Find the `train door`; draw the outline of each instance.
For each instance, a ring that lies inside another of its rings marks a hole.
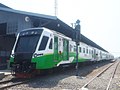
[[[54,60],[58,60],[58,37],[55,36],[54,39]]]
[[[93,49],[93,57],[95,61],[95,57],[96,51],[97,50]]]
[[[94,51],[94,60],[97,60],[97,53],[96,55],[97,52],[95,48]]]
[[[68,40],[64,39],[63,40],[63,59],[64,61],[69,59],[69,44]]]

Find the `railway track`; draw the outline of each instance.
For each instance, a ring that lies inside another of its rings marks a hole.
[[[69,73],[69,70],[68,70],[66,75],[66,72],[65,74],[66,70],[62,70],[65,71],[65,72],[61,72],[61,70],[58,74],[58,72],[51,75],[43,76],[43,78],[39,78],[39,79],[34,78],[34,80],[33,79],[30,81],[31,80],[26,81],[26,79],[24,79],[20,80],[15,78],[15,79],[10,80],[2,82],[0,82],[0,90],[7,89],[10,87],[12,87],[12,89],[16,89],[19,87],[15,85],[20,85],[19,88],[20,89],[22,89],[20,90],[27,88],[25,89],[30,89],[32,87],[33,87],[32,89],[34,89],[34,83],[32,82],[32,86],[30,83],[30,87],[24,87],[24,83],[27,83],[33,81],[35,80],[36,84],[35,85],[39,88],[46,88],[48,87],[49,90],[49,87],[53,87],[53,86],[57,88],[58,88],[58,90],[62,89],[63,88],[59,87],[53,85],[57,85],[59,81],[65,78],[66,77],[68,77],[74,74],[74,73],[67,74]],[[81,80],[77,79],[76,84],[72,83],[69,82],[71,81],[68,81],[68,85],[67,86],[66,81],[63,80],[63,81],[59,83],[60,87],[62,84],[62,87],[68,87],[72,88],[76,86],[79,90],[82,90],[79,88],[81,88],[83,84],[80,83],[82,82],[84,82],[80,79]],[[109,69],[110,67],[114,65],[114,63],[110,63],[109,66],[110,64],[109,68],[107,64],[106,66],[96,72],[99,73],[102,69],[104,72],[103,73]],[[106,70],[104,68],[104,71],[103,68],[107,67]],[[95,71],[94,75],[92,74],[93,75],[92,78],[96,73]],[[101,73],[100,75],[98,75],[98,77],[102,75]],[[73,80],[76,80],[76,78],[73,78]],[[77,86],[78,81],[80,81],[78,85]],[[88,85],[83,88],[87,88],[87,87],[89,84]],[[85,73],[87,72],[83,72],[83,76],[84,74]],[[61,76],[64,74],[66,76]],[[89,80],[91,78],[91,74],[90,76]],[[93,90],[97,90],[99,89],[95,89]],[[104,89],[100,89],[98,90],[102,90]],[[98,66],[97,64],[95,67]],[[69,80],[71,79],[72,78],[68,79]],[[23,86],[21,85],[22,83],[23,85]],[[84,71],[86,71],[85,69]],[[54,80],[53,78],[54,76]],[[44,86],[45,84],[46,86]],[[39,82],[41,83],[38,83]],[[14,86],[16,87],[13,87]]]
[[[81,90],[89,90],[88,86],[91,82],[95,82],[93,81],[98,77],[100,77],[103,73],[104,75],[104,71],[105,72],[110,68],[115,65],[115,67],[112,73],[111,74],[110,78],[108,82],[108,84],[105,90],[109,90],[112,80],[113,79],[117,68],[120,62],[120,61],[116,62],[115,62],[110,65],[101,71],[101,72],[96,75],[85,84],[82,86]]]
[[[31,79],[19,79],[15,78],[13,79],[0,82],[0,90],[1,90],[11,87],[25,83],[29,82]]]
[[[119,61],[116,66],[113,72],[112,73],[111,77],[107,86],[106,90],[109,90],[110,86],[115,74],[117,69],[120,62],[120,61]]]

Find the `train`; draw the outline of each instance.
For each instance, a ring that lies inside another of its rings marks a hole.
[[[41,27],[37,28],[32,28],[26,29],[18,33],[10,58],[10,60],[9,64],[12,71],[16,77],[24,77],[36,71],[40,71],[54,68],[66,65],[75,64],[76,62],[76,42],[74,41],[70,38],[61,33],[58,32],[44,27]],[[101,50],[95,47],[88,45],[87,44],[83,42],[79,42],[78,49],[78,61],[79,63],[86,62],[91,62],[105,60],[110,60],[114,58],[114,56],[108,52],[106,51]]]

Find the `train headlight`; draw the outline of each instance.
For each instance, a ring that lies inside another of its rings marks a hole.
[[[11,54],[12,57],[16,56],[14,55],[16,54]]]
[[[34,58],[38,56],[37,53],[34,53],[33,58],[34,56]]]

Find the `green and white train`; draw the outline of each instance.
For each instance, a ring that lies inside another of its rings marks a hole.
[[[20,32],[17,36],[16,41],[13,48],[11,55],[10,62],[10,66],[15,73],[15,74],[20,73],[30,73],[34,71],[35,70],[42,70],[49,69],[61,66],[61,65],[72,64],[76,63],[76,43],[70,38],[58,32],[44,28],[31,28]],[[85,43],[81,42],[79,42],[78,51],[79,52],[78,57],[78,62],[95,61],[105,60],[109,60],[114,58],[110,53],[100,50]]]

